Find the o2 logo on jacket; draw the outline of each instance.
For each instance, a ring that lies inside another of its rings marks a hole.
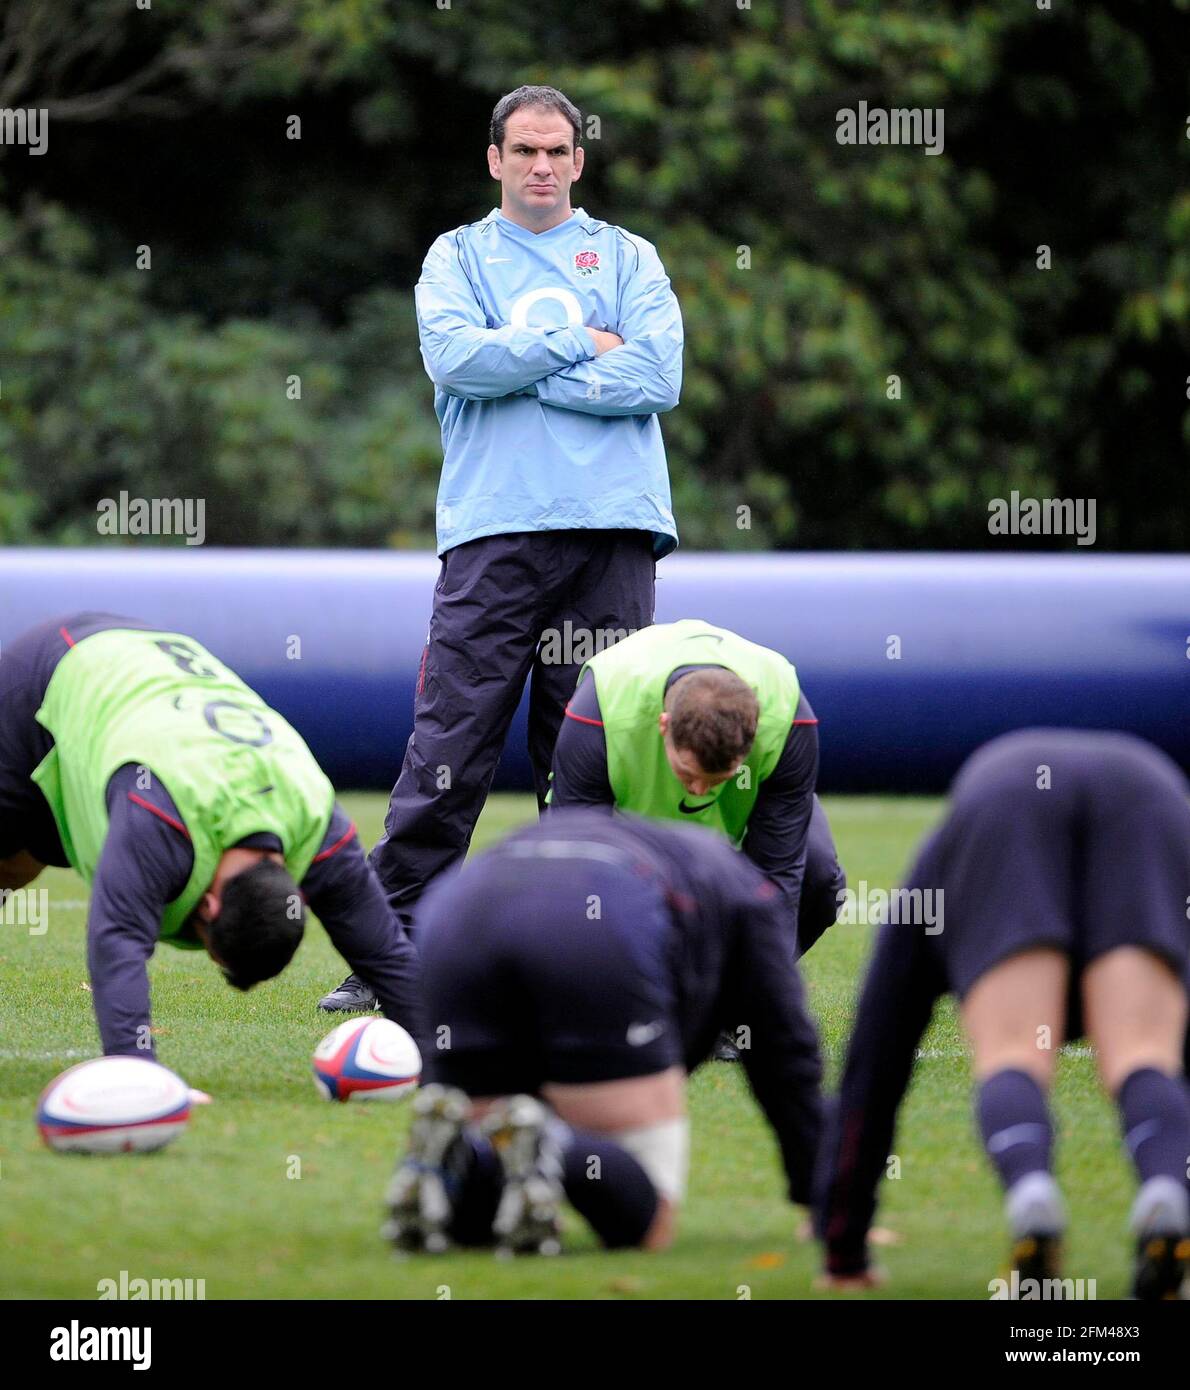
[[[588,277],[600,270],[599,253],[593,250],[589,250],[576,253],[574,259],[574,272],[580,277]]]
[[[539,324],[530,322],[530,312],[535,305],[544,300],[551,300],[560,304],[565,315],[565,322],[570,326],[580,326],[583,322],[583,312],[578,298],[570,289],[563,287],[542,287],[520,296],[510,308],[509,323],[516,328],[561,326],[554,323]]]

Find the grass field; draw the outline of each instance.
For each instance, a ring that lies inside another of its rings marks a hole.
[[[208,1298],[740,1298],[815,1298],[816,1248],[794,1240],[794,1212],[783,1200],[774,1145],[737,1065],[708,1063],[691,1080],[693,1152],[689,1200],[675,1248],[662,1255],[600,1253],[586,1228],[572,1216],[563,1258],[502,1263],[485,1253],[396,1261],[378,1237],[380,1199],[409,1120],[407,1107],[330,1106],[316,1097],[308,1056],[329,1023],[314,1007],[318,996],[341,979],[345,968],[316,925],[286,974],[245,996],[228,989],[206,956],[161,949],[151,966],[159,1058],[215,1099],[194,1113],[188,1133],[162,1154],[111,1158],[53,1155],[41,1145],[33,1121],[35,1099],[55,1073],[98,1050],[85,969],[83,886],[71,873],[49,873],[49,931],[38,937],[15,925],[0,930],[0,1297],[94,1298],[101,1278],[202,1278]],[[872,1297],[985,1298],[1006,1250],[998,1192],[973,1134],[968,1061],[948,1005],[934,1017],[895,1142],[902,1177],[884,1183],[879,1220],[901,1238],[880,1254],[891,1281]],[[1060,1177],[1073,1215],[1065,1273],[1096,1280],[1099,1298],[1122,1296],[1127,1276],[1125,1221],[1132,1188],[1111,1110],[1096,1086],[1092,1058],[1079,1049],[1061,1057],[1056,1098]],[[842,797],[825,800],[849,879],[891,888],[941,807],[937,800]],[[871,928],[838,925],[814,948],[805,968],[834,1084]],[[529,797],[495,796],[477,833],[477,847],[535,814]],[[385,798],[366,794],[343,797],[367,846],[376,841]]]

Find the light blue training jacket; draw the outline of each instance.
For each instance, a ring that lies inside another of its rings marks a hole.
[[[633,528],[652,532],[657,557],[677,547],[665,452],[658,415],[678,404],[682,375],[683,328],[680,309],[653,244],[578,209],[565,222],[537,235],[493,210],[481,220],[438,236],[427,254],[415,293],[422,358],[435,388],[435,409],[441,425],[444,459],[437,501],[437,553],[479,537],[512,532],[578,528]],[[586,326],[618,333],[626,342],[598,356]]]

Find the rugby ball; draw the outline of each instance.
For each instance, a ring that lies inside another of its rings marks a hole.
[[[110,1153],[147,1152],[165,1147],[186,1128],[192,1102],[187,1084],[172,1071],[149,1058],[129,1056],[107,1056],[81,1063],[60,1074],[43,1092],[37,1106],[37,1125],[46,1145],[59,1152]]]
[[[401,1100],[417,1087],[421,1069],[420,1052],[413,1038],[403,1027],[385,1018],[357,1018],[340,1024],[322,1040],[313,1053],[314,1082],[319,1092],[328,1101]]]

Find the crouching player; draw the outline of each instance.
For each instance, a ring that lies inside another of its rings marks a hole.
[[[663,1248],[671,1239],[688,1167],[685,1075],[708,1057],[725,1018],[745,1020],[749,1035],[741,1057],[753,1090],[779,1141],[792,1202],[807,1203],[820,1122],[820,1058],[796,966],[795,933],[776,888],[720,837],[701,830],[577,810],[556,812],[472,861],[458,876],[431,889],[418,922],[424,993],[426,1086],[417,1095],[408,1155],[392,1179],[385,1235],[401,1248],[440,1250],[452,1243],[547,1253],[558,1249],[560,1204],[565,1196],[607,1247]]]
[[[953,991],[974,1056],[978,1118],[986,1150],[1006,1192],[1005,1206],[1019,1281],[1057,1279],[1066,1213],[1052,1173],[1052,1124],[1047,1102],[1058,1046],[1085,1031],[1095,1045],[1101,1080],[1119,1109],[1125,1142],[1141,1183],[1130,1220],[1138,1246],[1133,1293],[1141,1299],[1175,1297],[1190,1262],[1186,1167],[1190,1146],[1190,1109],[1183,1083],[1190,931],[1185,914],[1190,895],[1190,789],[1177,767],[1154,747],[1122,733],[1028,730],[997,738],[971,757],[956,778],[947,819],[923,846],[909,886],[943,893],[944,929],[936,935],[892,922],[882,926],[861,998],[836,1110],[826,1125],[816,1225],[827,1251],[827,1282],[838,1288],[878,1282],[869,1265],[867,1236],[900,1102],[936,998]]]
[[[549,800],[552,807],[608,806],[658,819],[710,827],[727,836],[780,889],[796,925],[802,954],[835,922],[845,880],[824,811],[815,794],[818,766],[818,720],[801,690],[795,668],[778,653],[699,619],[646,627],[591,658],[581,670],[555,745]]]
[[[21,889],[47,864],[72,865],[92,887],[86,939],[93,1001],[105,1054],[153,1055],[147,963],[159,939],[178,947],[207,950],[233,986],[245,990],[285,969],[303,936],[307,901],[346,960],[375,985],[386,1014],[416,1034],[418,1024],[416,956],[363,853],[352,824],[335,802],[334,790],[297,733],[233,673],[190,637],[107,614],[84,613],[43,624],[5,647],[0,666],[0,888]]]

